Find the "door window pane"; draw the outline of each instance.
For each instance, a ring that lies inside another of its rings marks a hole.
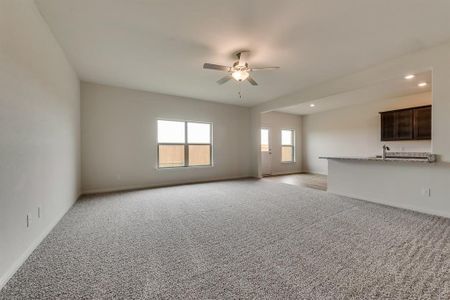
[[[284,162],[289,162],[293,161],[293,147],[291,146],[282,146],[282,154],[281,161]]]
[[[202,144],[210,144],[211,142],[211,124],[207,123],[200,123],[190,122],[187,124],[188,128],[188,143],[195,144],[197,143]]]
[[[173,167],[177,167],[184,166],[185,163],[184,158],[184,145],[159,145],[159,167],[162,168]]]
[[[261,129],[261,151],[264,152],[268,152],[269,150],[269,130],[267,129]]]
[[[211,146],[209,145],[189,145],[189,166],[199,166],[210,165],[211,163]]]
[[[174,121],[158,120],[158,143],[185,143],[185,122]]]

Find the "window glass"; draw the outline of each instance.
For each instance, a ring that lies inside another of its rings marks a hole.
[[[207,123],[188,122],[187,127],[188,125],[188,143],[192,143],[207,144],[211,143],[211,124]]]
[[[268,152],[269,150],[269,130],[267,129],[261,129],[261,151],[264,152]]]
[[[185,160],[184,145],[159,145],[159,167],[163,168],[172,167],[177,167],[184,166],[185,164]]]
[[[282,145],[293,145],[293,131],[291,130],[283,130],[281,131],[282,135]]]
[[[284,162],[289,162],[293,161],[293,147],[291,146],[282,146],[282,154],[281,161]]]
[[[174,121],[158,120],[158,143],[185,143],[185,122]]]
[[[287,129],[285,130],[281,130],[281,135],[282,135],[281,139],[282,145],[281,161],[284,162],[293,162],[295,161],[294,150],[294,132],[296,131]]]
[[[158,167],[163,168],[179,167],[198,166],[212,166],[212,148],[211,141],[212,125],[209,123],[193,122],[158,120]]]
[[[201,166],[210,165],[211,163],[211,146],[209,145],[189,145],[189,166]]]

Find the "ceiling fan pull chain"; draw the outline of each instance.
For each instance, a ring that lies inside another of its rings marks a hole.
[[[241,86],[241,82],[237,83],[239,84],[239,90],[238,95],[239,93],[239,98],[242,99]]]

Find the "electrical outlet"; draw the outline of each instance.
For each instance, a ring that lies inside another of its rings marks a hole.
[[[431,197],[431,188],[422,188],[421,192],[422,196],[429,197]]]
[[[31,225],[31,214],[27,214],[26,217],[26,226],[28,229]]]

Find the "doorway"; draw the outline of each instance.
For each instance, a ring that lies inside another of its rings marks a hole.
[[[261,128],[261,156],[262,174],[263,176],[272,175],[272,169],[271,165],[272,161],[272,154],[270,140],[270,129],[268,128]]]

